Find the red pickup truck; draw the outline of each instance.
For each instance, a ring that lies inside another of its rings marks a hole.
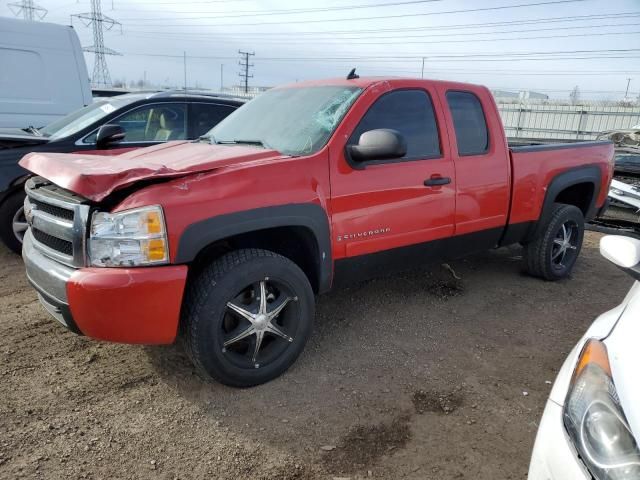
[[[112,157],[35,153],[25,156],[20,164],[37,175],[27,182],[25,210],[29,225],[23,251],[27,274],[46,309],[72,331],[99,339],[125,343],[168,344],[181,337],[199,373],[233,386],[254,386],[280,375],[296,360],[311,333],[314,314],[314,296],[338,285],[481,250],[518,243],[524,246],[525,268],[530,274],[552,281],[570,274],[583,240],[584,222],[604,207],[613,167],[613,144],[606,142],[509,147],[494,100],[486,87],[452,82],[351,76],[346,79],[305,82],[269,90],[233,113],[200,140],[172,142]]]

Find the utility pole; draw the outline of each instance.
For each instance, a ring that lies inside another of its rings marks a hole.
[[[101,0],[91,0],[91,12],[79,14],[75,14],[71,16],[72,23],[74,17],[78,19],[87,27],[91,26],[93,31],[93,36],[94,44],[88,47],[83,47],[83,51],[94,53],[95,59],[92,80],[93,86],[101,86],[108,87],[112,85],[111,79],[105,57],[105,55],[121,55],[120,53],[108,48],[104,46],[104,30],[110,30],[116,26],[122,27],[121,23],[109,17],[102,14],[101,5]]]
[[[184,89],[186,95],[187,89],[187,68],[186,51],[183,51],[183,59],[184,79]]]
[[[220,92],[224,91],[223,90],[223,76],[224,64],[221,64],[220,67]]]
[[[238,52],[241,56],[241,61],[240,59],[239,64],[242,68],[241,72],[239,72],[239,76],[244,79],[244,90],[245,94],[248,93],[248,79],[253,77],[253,75],[249,75],[249,69],[255,65],[249,63],[249,57],[255,55],[255,52],[245,52],[239,50]]]
[[[424,71],[425,61],[425,57],[422,57],[422,65],[421,74],[421,78],[424,79]]]
[[[626,90],[625,94],[624,99],[627,100],[629,91],[630,83],[632,79],[633,78],[627,78],[627,83]]]
[[[35,4],[33,0],[21,0],[23,1],[8,4],[9,9],[18,17],[22,16],[26,20],[30,21],[41,20],[48,14],[48,10],[40,6]]]

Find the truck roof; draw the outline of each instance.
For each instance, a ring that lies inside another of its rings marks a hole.
[[[407,77],[387,76],[370,76],[366,77],[361,77],[354,79],[348,79],[344,77],[305,81],[286,84],[275,88],[288,88],[318,86],[356,86],[364,89],[376,84],[385,83],[392,85],[420,82],[431,85],[442,85],[448,88],[454,88],[465,89],[470,87],[477,88],[487,88],[480,85],[467,83],[442,80],[424,79]]]

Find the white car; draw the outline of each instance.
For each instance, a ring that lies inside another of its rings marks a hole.
[[[625,480],[640,479],[640,451],[638,447],[640,436],[640,349],[638,345],[640,338],[640,282],[636,281],[620,305],[599,316],[569,355],[558,375],[546,405],[536,438],[529,471],[528,480]],[[604,236],[600,243],[600,254],[640,281],[640,240],[619,236]]]

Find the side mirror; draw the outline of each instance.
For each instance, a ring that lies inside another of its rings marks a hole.
[[[404,137],[398,131],[390,129],[377,129],[364,132],[359,139],[358,144],[349,146],[349,153],[352,159],[356,161],[383,160],[400,158],[406,155],[407,151],[407,143]]]
[[[601,238],[600,243],[600,252],[602,256],[616,265],[624,269],[634,277],[640,276],[640,247],[640,240],[625,236],[608,235]]]
[[[126,134],[125,130],[119,125],[107,124],[100,127],[97,133],[96,138],[96,146],[98,149],[102,149],[106,148],[112,144],[122,141],[125,138]]]

